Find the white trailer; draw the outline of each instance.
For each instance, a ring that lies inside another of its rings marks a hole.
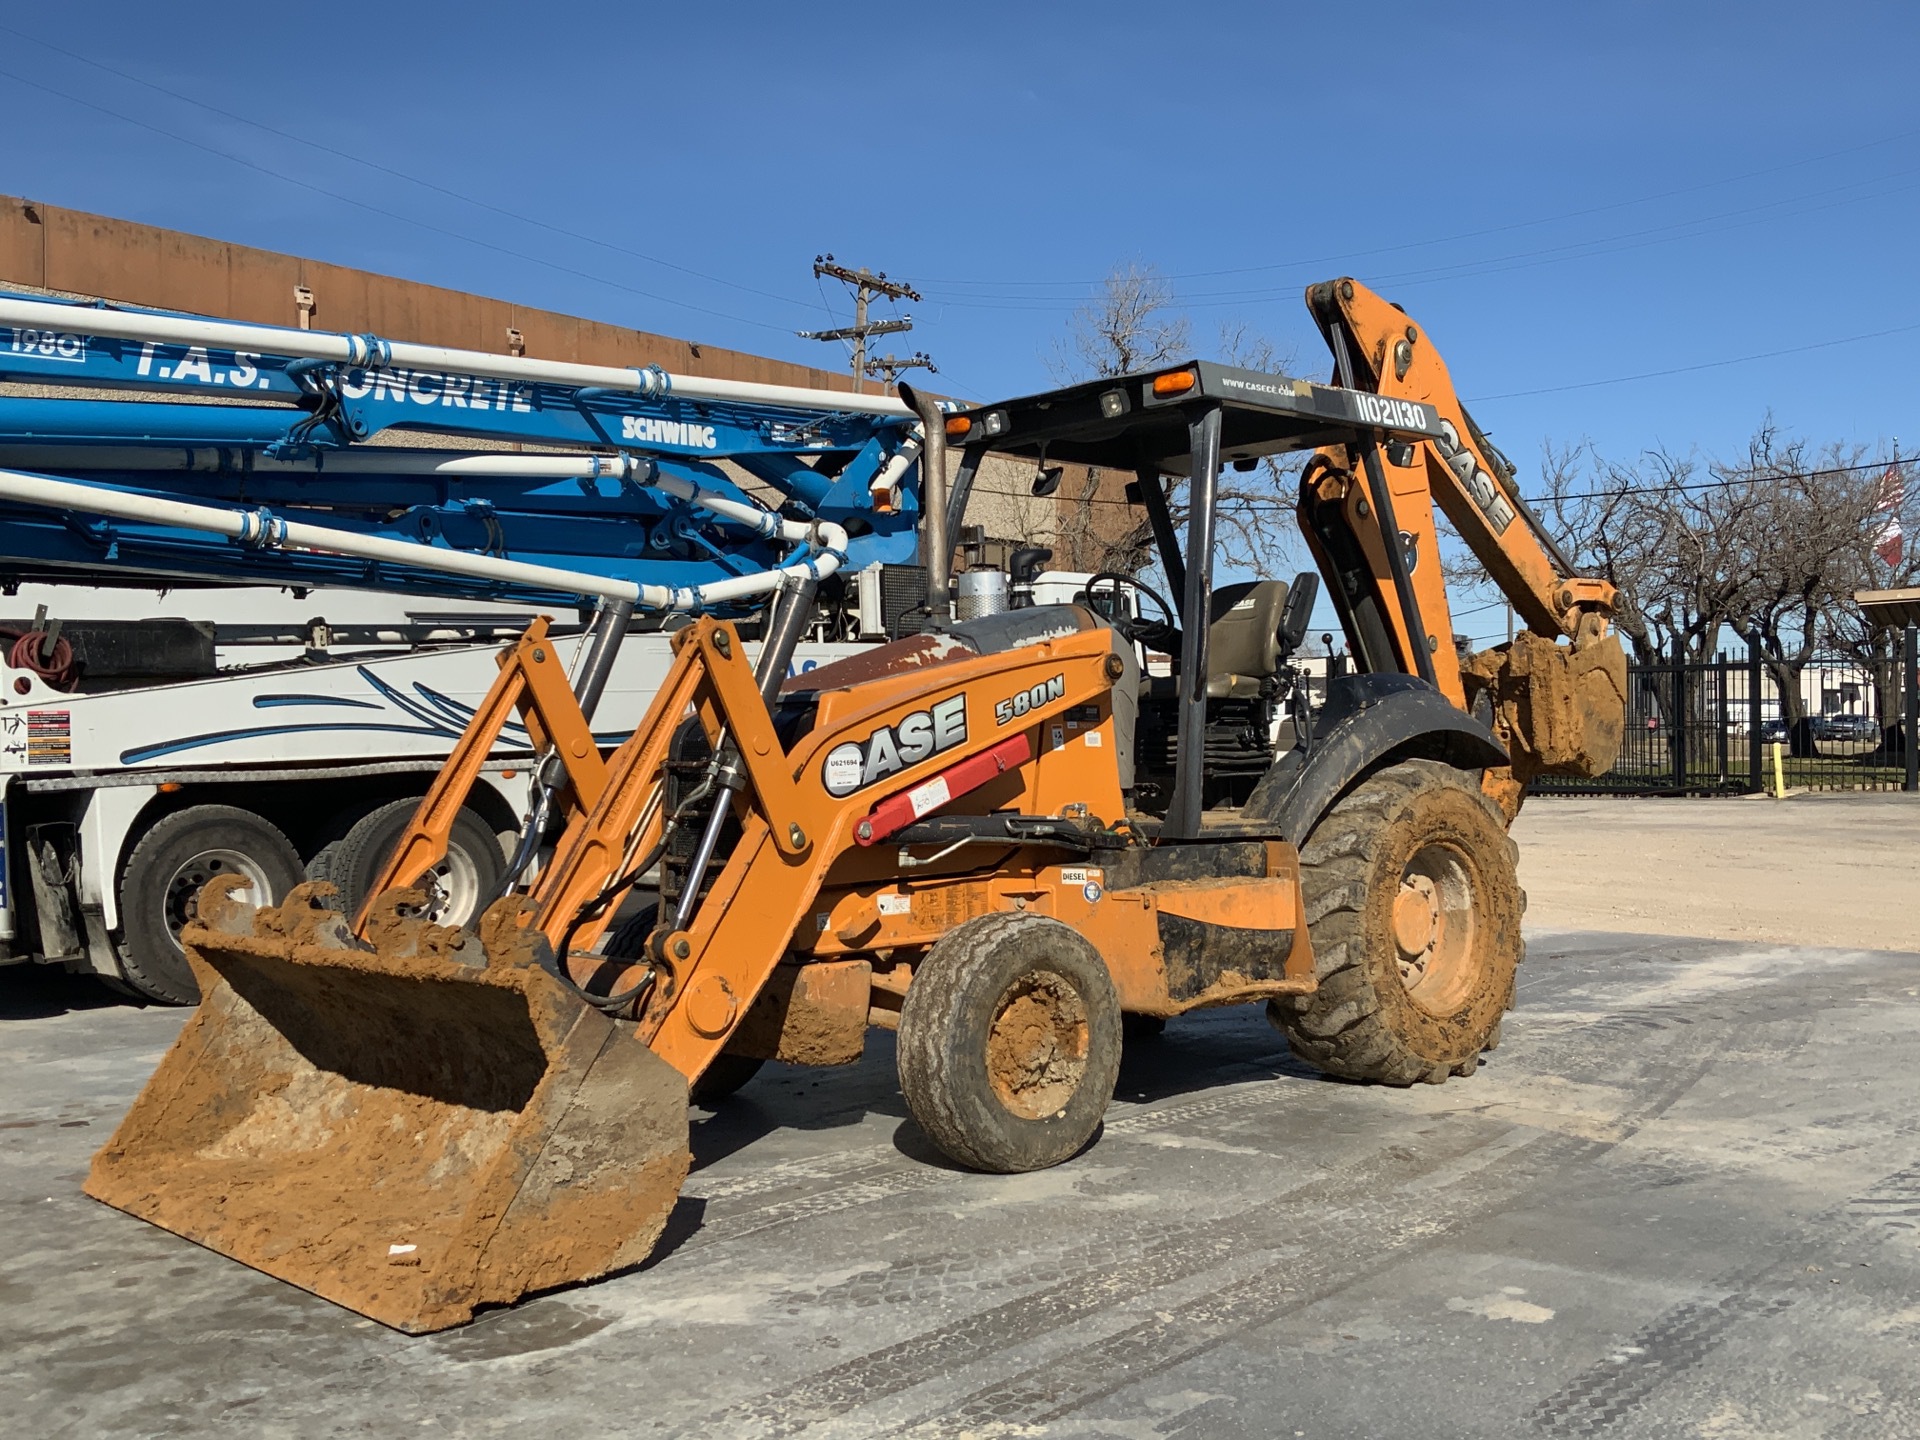
[[[177,937],[201,884],[220,871],[242,872],[265,904],[308,877],[331,880],[356,904],[496,673],[493,656],[533,618],[528,606],[432,604],[368,592],[240,589],[159,592],[25,585],[0,605],[0,623],[19,630],[44,605],[67,639],[104,657],[69,690],[0,657],[0,964],[55,963],[157,1001],[191,1002],[196,992]],[[458,824],[435,902],[449,922],[470,920],[497,895],[511,843],[523,824],[533,758],[512,727]],[[633,633],[623,643],[594,720],[604,745],[616,745],[638,722],[671,662],[667,635]],[[804,646],[795,664],[807,669],[852,647]],[[585,629],[571,616],[553,617],[577,632],[560,646],[577,663]]]

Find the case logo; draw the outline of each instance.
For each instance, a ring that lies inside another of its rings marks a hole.
[[[882,726],[862,741],[847,741],[830,749],[822,763],[821,776],[825,790],[836,799],[844,797],[899,772],[935,754],[963,744],[968,737],[966,693],[961,692],[902,718],[896,725]]]

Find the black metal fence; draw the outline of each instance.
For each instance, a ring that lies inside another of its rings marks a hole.
[[[1744,654],[1695,662],[1630,664],[1626,739],[1619,760],[1607,774],[1591,778],[1540,777],[1532,787],[1538,792],[1577,794],[1698,795],[1756,793],[1782,784],[1789,789],[1920,791],[1920,662],[1915,628],[1907,628],[1877,663],[1819,660],[1786,675],[1765,664],[1758,646],[1749,644]]]

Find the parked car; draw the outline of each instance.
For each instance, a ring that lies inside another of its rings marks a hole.
[[[1815,738],[1845,741],[1878,741],[1881,731],[1878,722],[1872,717],[1854,714],[1820,716],[1815,722]]]
[[[1763,744],[1786,743],[1790,737],[1787,723],[1781,718],[1767,718],[1760,722],[1759,738]]]

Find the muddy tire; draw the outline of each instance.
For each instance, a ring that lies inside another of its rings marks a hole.
[[[734,1054],[722,1051],[689,1087],[690,1103],[710,1108],[734,1094],[755,1078],[765,1062],[761,1057]],[[657,905],[648,905],[622,922],[613,930],[601,953],[607,957],[618,960],[636,960],[643,954],[645,943],[657,923]]]
[[[1513,1002],[1515,972],[1523,953],[1520,925],[1523,900],[1516,873],[1517,851],[1496,811],[1466,774],[1437,762],[1414,760],[1387,767],[1356,786],[1324,816],[1302,850],[1303,887],[1319,986],[1315,995],[1270,1001],[1268,1014],[1297,1056],[1334,1075],[1389,1084],[1437,1083],[1473,1071],[1482,1052],[1498,1044],[1501,1017]]]
[[[340,839],[325,845],[307,865],[307,879],[334,883],[339,893],[335,903],[348,917],[356,916],[419,805],[417,798],[403,798],[379,805],[355,821]],[[498,895],[506,869],[499,842],[490,826],[472,809],[463,807],[457,814],[449,834],[447,857],[434,873],[436,899],[427,913],[436,923],[471,926]]]
[[[251,904],[276,905],[305,877],[299,856],[280,829],[251,811],[226,805],[196,805],[166,815],[140,838],[130,855],[120,880],[119,910],[122,933],[117,952],[125,981],[142,996],[169,1004],[194,1004],[201,997],[179,937],[181,929],[194,913],[199,890],[214,875],[240,873],[250,877]]]
[[[1096,1134],[1116,1083],[1122,1045],[1121,1013],[1112,981],[1098,952],[1077,932],[1057,921],[1022,912],[975,918],[938,940],[918,967],[902,1004],[897,1050],[901,1086],[912,1116],[940,1150],[960,1164],[989,1173],[1018,1173],[1055,1165],[1077,1154]]]

